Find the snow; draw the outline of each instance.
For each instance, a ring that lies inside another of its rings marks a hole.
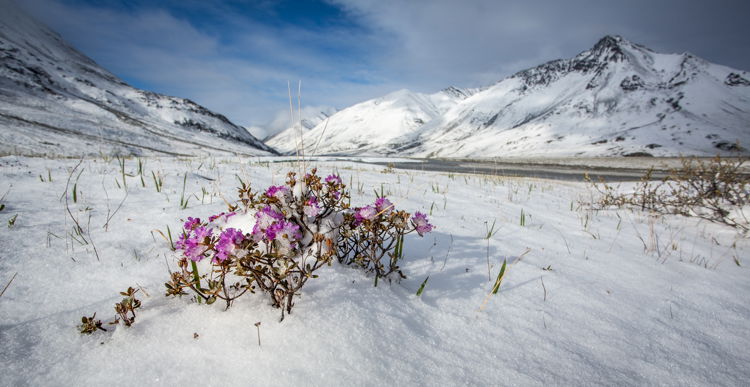
[[[77,203],[66,197],[93,244],[79,244],[71,234],[73,224],[65,209],[65,181],[78,160],[13,157],[0,157],[0,195],[6,207],[0,213],[0,288],[18,273],[0,299],[1,385],[290,385],[392,385],[498,385],[587,384],[742,385],[750,378],[750,307],[744,297],[750,290],[747,271],[748,241],[729,228],[689,218],[651,215],[633,210],[593,211],[578,203],[591,199],[592,191],[585,184],[518,178],[402,171],[383,172],[383,167],[344,160],[310,160],[324,174],[339,173],[352,192],[352,205],[370,204],[381,187],[398,209],[426,212],[437,228],[424,238],[408,235],[402,268],[408,278],[398,283],[382,282],[377,286],[361,271],[335,263],[318,271],[301,292],[292,314],[279,324],[279,314],[261,294],[243,296],[227,311],[219,303],[209,306],[163,297],[168,266],[175,270],[175,258],[159,232],[176,234],[187,216],[204,217],[227,210],[225,201],[234,201],[239,177],[258,191],[283,181],[287,171],[300,169],[296,162],[237,158],[145,158],[144,188],[137,173],[137,159],[126,159],[127,197],[117,160],[85,159],[78,168]],[[143,304],[132,327],[104,326],[110,331],[81,336],[75,328],[83,314],[110,321],[121,290],[137,285]],[[488,296],[503,260],[509,263],[499,294]],[[179,209],[183,180],[187,174],[188,209]],[[163,176],[163,192],[155,191],[151,171]],[[425,277],[430,277],[420,298],[414,294]],[[488,240],[483,238],[494,221],[497,233]],[[526,215],[526,226],[519,225],[521,210]],[[14,227],[4,226],[17,213]]]

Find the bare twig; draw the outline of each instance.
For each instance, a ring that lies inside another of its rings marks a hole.
[[[83,162],[83,158],[81,158],[70,173],[66,182],[66,187],[64,193],[63,193],[65,201],[65,206],[67,211],[71,218],[74,222],[77,228],[77,230],[82,232],[83,230],[78,221],[74,216],[71,211],[69,205],[68,196],[68,192],[69,184],[73,174],[76,170]]]
[[[86,231],[89,237],[89,239],[94,250],[97,260],[98,261],[100,261],[100,257],[99,255],[93,239],[91,235],[90,229],[91,213],[89,213],[88,221],[87,226],[87,231]]]
[[[0,297],[2,297],[2,296],[11,284],[16,277],[17,275],[17,271],[13,276],[0,293]]]
[[[440,270],[442,271],[445,267],[449,254],[451,251],[453,243],[453,237],[451,233],[450,236],[451,242],[450,244],[447,252],[442,266]]]
[[[106,222],[103,227],[104,229],[105,227],[105,231],[108,231],[108,227],[109,223],[111,220],[117,213],[120,210],[128,196],[128,192],[127,190],[125,195],[119,204],[115,211],[110,214],[108,212],[108,216]]]

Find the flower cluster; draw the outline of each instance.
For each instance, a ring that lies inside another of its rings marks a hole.
[[[168,295],[184,295],[186,290],[194,291],[199,302],[213,303],[218,299],[224,300],[228,308],[233,300],[248,292],[260,291],[270,295],[273,305],[282,309],[282,320],[285,312],[291,312],[294,296],[318,268],[330,263],[336,252],[337,231],[343,220],[343,213],[349,206],[343,201],[350,196],[338,176],[333,174],[323,180],[313,171],[299,180],[293,172],[289,174],[286,184],[268,187],[261,195],[256,195],[243,182],[238,203],[230,206],[229,212],[212,215],[207,222],[191,217],[185,222],[183,232],[175,246],[181,255],[178,265],[181,270],[172,274],[172,281],[166,284]]]
[[[406,277],[397,264],[403,257],[404,235],[416,231],[420,237],[431,231],[434,227],[428,220],[425,214],[417,212],[412,216],[404,211],[397,210],[391,201],[385,197],[378,197],[373,204],[357,208],[347,217],[346,225],[341,233],[338,244],[339,250],[338,259],[342,263],[355,265],[375,274],[375,285],[379,278],[387,277],[393,273],[397,273],[401,279]]]
[[[184,231],[175,245],[176,248],[184,252],[184,256],[192,261],[200,261],[205,257],[205,253],[210,249],[210,241],[214,230],[208,228],[201,223],[200,219],[189,217],[187,221],[184,224]]]
[[[421,236],[434,229],[424,214],[417,212],[413,215],[397,209],[389,199],[380,196],[370,205],[349,209],[349,193],[338,175],[332,174],[321,180],[314,169],[299,180],[295,173],[289,173],[284,185],[271,186],[258,195],[244,181],[239,189],[239,201],[229,206],[229,211],[210,216],[207,221],[190,217],[185,221],[182,234],[175,246],[180,253],[178,263],[179,271],[171,273],[171,281],[166,283],[167,295],[178,296],[193,292],[197,301],[210,304],[220,299],[229,307],[235,299],[247,293],[261,292],[270,296],[272,305],[281,309],[282,317],[292,309],[294,298],[308,279],[317,277],[314,273],[317,269],[330,264],[334,257],[344,264],[354,264],[375,273],[375,281],[395,272],[404,277],[398,266],[398,261],[403,258],[404,235],[415,231]]]
[[[215,258],[217,261],[222,262],[232,255],[245,238],[244,234],[239,230],[232,228],[228,228],[221,233],[215,246],[216,253]]]

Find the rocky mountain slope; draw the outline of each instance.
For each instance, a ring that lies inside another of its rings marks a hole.
[[[330,118],[327,131],[322,137],[320,125],[309,132],[306,145],[312,138],[322,138],[318,153],[377,154],[395,154],[425,157],[466,157],[601,156],[642,155],[666,156],[747,153],[750,146],[750,76],[745,72],[710,63],[691,54],[661,54],[617,36],[606,36],[592,48],[570,59],[553,61],[518,73],[446,105],[447,110],[415,109],[413,94],[405,90],[343,110]]]
[[[268,155],[275,151],[226,118],[187,99],[172,97],[137,89],[130,86],[70,46],[58,35],[20,10],[11,0],[0,0],[0,154],[52,155],[71,156],[100,154],[171,155],[225,154]]]

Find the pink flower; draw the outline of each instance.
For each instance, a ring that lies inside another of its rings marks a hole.
[[[187,230],[191,230],[198,226],[201,222],[199,218],[196,218],[188,217],[188,219],[184,224],[184,229]]]
[[[375,207],[378,213],[387,213],[391,212],[394,207],[394,206],[386,197],[382,197],[375,200]]]
[[[417,211],[412,218],[412,222],[417,232],[422,237],[424,234],[432,231],[434,227],[428,220],[426,215],[418,211]]]
[[[285,195],[289,193],[289,188],[285,186],[270,186],[267,190],[265,194],[270,198],[270,197],[274,197],[280,200],[282,200],[283,199]]]
[[[206,240],[209,240],[212,235],[212,230],[202,226],[198,226],[188,232],[183,233],[175,245],[176,249],[182,250],[185,257],[193,261],[199,261],[204,258],[204,254],[207,248]]]
[[[295,241],[300,240],[302,236],[300,232],[300,227],[296,224],[292,222],[282,221],[276,223],[269,228],[269,232],[273,232],[273,236],[268,239],[276,239],[283,238],[291,241]]]
[[[197,227],[194,229],[194,233],[196,240],[200,243],[204,243],[205,239],[211,236],[213,232],[212,230],[204,226],[199,226],[201,227]]]
[[[284,219],[283,214],[273,209],[270,205],[266,205],[266,206],[256,213],[255,216],[256,222],[253,228],[252,233],[256,241],[263,238],[264,234],[267,234],[267,230],[276,222]]]
[[[217,261],[222,262],[231,255],[233,254],[238,244],[244,240],[244,236],[241,231],[233,228],[228,228],[219,235],[219,240],[215,246],[216,254],[214,260]]]
[[[374,219],[377,214],[376,208],[370,205],[356,209],[355,214],[355,226],[361,224],[365,220],[370,220]]]
[[[333,184],[342,184],[342,182],[341,178],[337,175],[332,174],[328,176],[327,176],[325,180],[326,183]]]
[[[183,232],[180,236],[178,240],[175,244],[175,248],[179,250],[181,250],[185,249],[188,245],[188,243],[191,243],[191,239],[189,237],[189,232],[187,233]]]

